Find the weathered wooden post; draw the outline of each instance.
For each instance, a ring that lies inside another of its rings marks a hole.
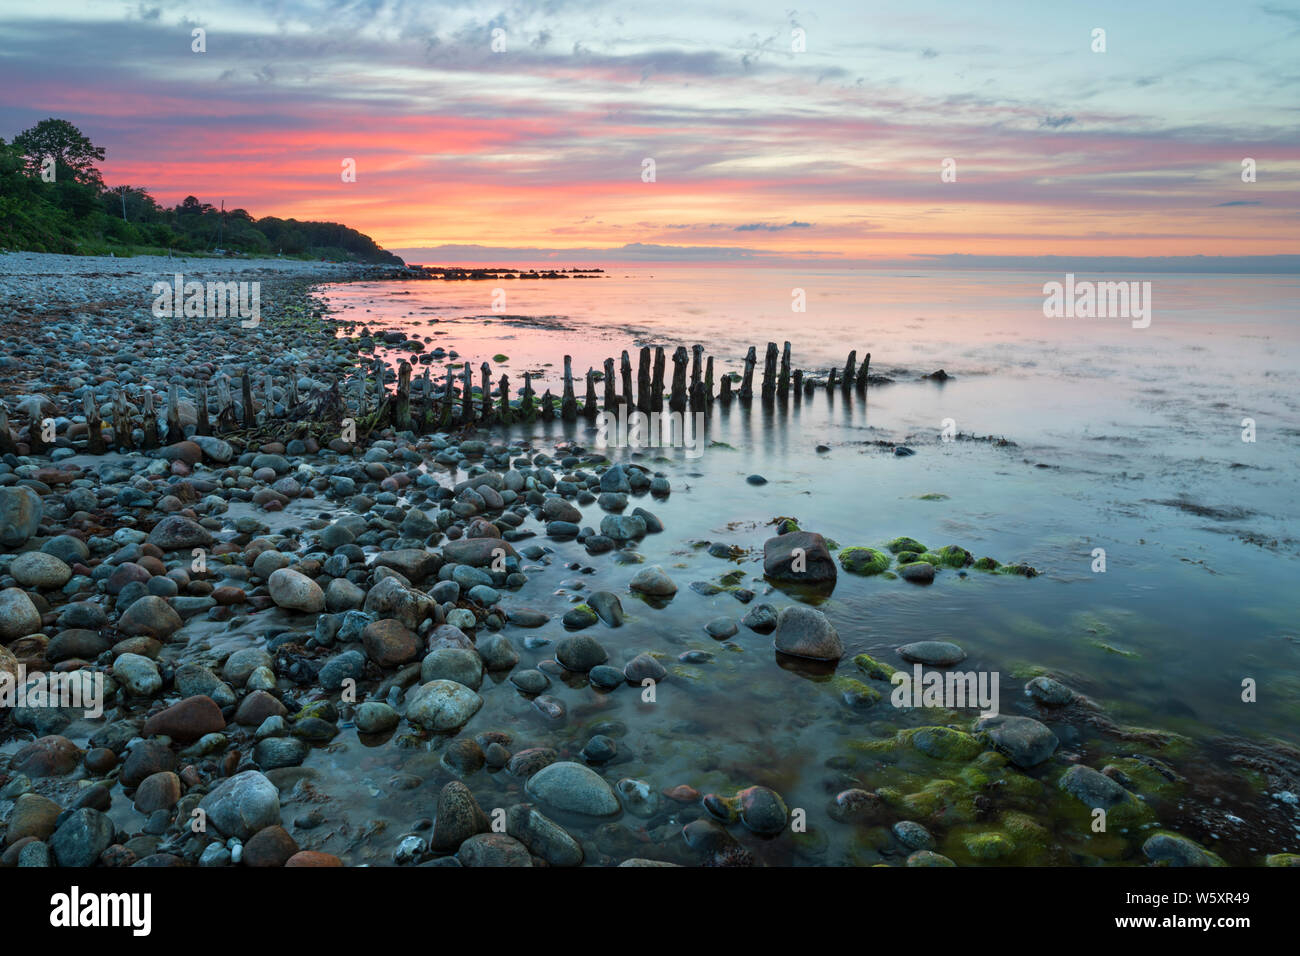
[[[790,380],[791,350],[791,342],[785,341],[783,345],[781,357],[780,369],[778,377],[777,390],[781,397],[784,398],[788,392]]]
[[[426,365],[421,376],[421,411],[416,424],[417,430],[421,433],[426,433],[430,429],[433,418],[433,387],[431,377],[431,366]]]
[[[620,367],[622,390],[622,401],[629,411],[634,407],[634,395],[632,387],[632,366],[629,353],[624,349],[621,353]]]
[[[299,397],[297,381],[297,370],[295,366],[290,366],[288,373],[288,377],[286,389],[285,407],[287,413],[299,404]]]
[[[531,382],[531,375],[527,370],[524,374],[524,384],[521,402],[521,411],[525,420],[531,420],[535,412],[534,401],[534,391]]]
[[[707,357],[704,381],[705,398],[707,403],[711,403],[714,398],[714,357],[711,355]]]
[[[224,374],[218,379],[218,420],[219,429],[223,432],[228,432],[237,428],[237,420],[229,377]]]
[[[275,416],[275,403],[273,391],[273,378],[272,374],[269,370],[265,375],[263,381],[263,388],[265,397],[264,418],[264,422],[270,422]]]
[[[851,350],[848,356],[845,367],[842,388],[847,391],[852,387],[855,379],[856,350]]]
[[[247,367],[243,371],[241,381],[243,408],[243,421],[244,427],[250,430],[256,427],[256,417],[253,403],[251,375]]]
[[[481,365],[481,417],[484,422],[490,422],[492,414],[490,374],[490,367],[488,362],[484,361]]]
[[[544,393],[541,400],[541,416],[544,421],[550,421],[555,418],[554,398],[548,388]]]
[[[618,401],[616,390],[615,371],[615,363],[613,358],[606,358],[604,362],[604,403],[603,407],[605,411],[614,412]]]
[[[157,418],[154,406],[154,394],[152,390],[146,390],[143,395],[143,404],[142,408],[143,420],[143,448],[150,449],[158,447],[158,439]],[[247,384],[247,375],[244,380]]]
[[[732,398],[732,381],[730,373],[724,373],[721,379],[719,401],[725,404],[729,404]]]
[[[463,364],[462,377],[462,423],[466,424],[474,422],[473,393],[473,377],[471,364],[467,361]]]
[[[761,394],[763,402],[771,402],[775,395],[776,380],[775,382],[778,349],[775,342],[768,342],[766,349],[761,389]]]
[[[689,392],[689,399],[690,407],[694,412],[703,409],[705,402],[703,379],[702,360],[704,349],[703,345],[697,344],[692,347],[692,355],[691,376]]]
[[[594,420],[598,413],[598,403],[595,382],[595,372],[594,368],[589,367],[586,376],[586,392],[583,407],[584,416],[590,420]]]
[[[88,389],[84,396],[84,408],[87,426],[87,453],[98,455],[104,454],[106,450],[98,404],[93,389]]]
[[[167,430],[166,439],[168,444],[173,444],[184,440],[184,434],[180,423],[179,408],[179,390],[177,384],[171,383],[168,388],[166,419]]]
[[[750,346],[745,359],[742,381],[739,396],[742,401],[748,401],[752,399],[753,393],[753,374],[756,363],[756,347]]]
[[[833,390],[836,384],[838,370],[832,366],[829,373],[826,384],[826,388],[828,392]]]
[[[113,420],[114,444],[119,451],[130,451],[134,446],[132,424],[125,392],[122,388],[115,386],[113,401]]]
[[[648,346],[643,346],[640,350],[639,355],[637,385],[637,396],[636,405],[637,409],[643,412],[649,412],[651,399],[650,392],[651,373],[650,368],[650,350]]]
[[[196,401],[196,425],[195,434],[199,436],[211,436],[211,426],[209,418],[208,401],[208,381],[200,381],[197,386]]]
[[[399,369],[393,419],[395,428],[399,431],[410,431],[412,426],[410,391],[412,367],[405,359],[399,365]]]
[[[678,412],[685,411],[687,404],[686,378],[688,358],[685,346],[678,346],[674,353],[672,360],[674,366],[672,384],[669,404],[670,410]]]
[[[665,354],[662,346],[657,346],[655,351],[652,386],[652,393],[649,411],[658,412],[662,410],[664,390],[665,366]]]
[[[509,380],[507,375],[503,374],[499,383],[500,398],[499,413],[499,421],[504,424],[511,424],[513,421],[513,411],[510,404],[510,395]]]
[[[571,355],[564,355],[564,374],[563,391],[561,405],[561,418],[567,422],[574,422],[577,418],[577,410],[573,384],[572,367],[572,359]]]
[[[801,402],[803,391],[803,371],[797,368],[792,375],[792,386],[796,402]]]
[[[856,388],[859,390],[865,390],[868,384],[871,353],[866,353],[863,361],[858,370],[856,381]]]

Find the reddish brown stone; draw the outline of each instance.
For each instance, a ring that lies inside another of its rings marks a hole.
[[[244,844],[242,863],[251,867],[283,867],[298,851],[298,846],[290,834],[281,826],[270,826],[260,830]]]
[[[209,733],[222,732],[227,725],[219,707],[211,698],[204,695],[196,695],[180,701],[149,718],[144,725],[142,733],[145,737],[163,735],[182,742],[194,742]]]
[[[336,855],[315,851],[303,851],[296,852],[285,864],[286,867],[342,867],[343,863]]]
[[[287,714],[287,710],[283,704],[268,692],[261,690],[257,690],[245,697],[236,710],[235,723],[247,726],[259,726],[267,718],[273,716],[283,716]]]

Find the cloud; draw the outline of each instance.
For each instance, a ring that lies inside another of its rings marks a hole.
[[[1049,115],[1043,118],[1040,122],[1040,128],[1061,128],[1075,123],[1075,117],[1070,115],[1054,116]]]
[[[1253,206],[1262,205],[1262,201],[1254,200],[1256,201],[1236,200],[1216,204],[1215,208],[1242,206]]]
[[[734,227],[734,231],[746,232],[749,231],[762,231],[775,232],[798,228],[811,228],[812,224],[805,222],[801,222],[793,220],[789,224],[782,224],[753,223],[741,225]]]

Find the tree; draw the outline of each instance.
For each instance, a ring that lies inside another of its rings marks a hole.
[[[55,162],[56,182],[69,180],[102,189],[102,178],[94,163],[105,159],[105,149],[96,146],[72,124],[64,120],[49,118],[18,134],[12,144],[22,152],[28,169],[32,174],[39,174],[43,163],[49,157]]]

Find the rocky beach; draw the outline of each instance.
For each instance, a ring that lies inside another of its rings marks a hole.
[[[960,516],[899,528],[900,517],[946,506],[948,495],[917,486],[889,520],[858,510],[866,484],[841,483],[814,509],[796,471],[849,449],[803,440],[797,466],[771,454],[761,472],[702,466],[679,454],[598,447],[590,422],[541,421],[516,388],[473,390],[465,401],[506,410],[493,424],[437,421],[431,403],[449,399],[439,372],[414,388],[415,426],[397,396],[401,360],[436,370],[460,357],[426,335],[335,313],[330,298],[401,273],[392,268],[274,260],[100,259],[16,253],[0,256],[0,390],[9,416],[0,479],[0,672],[9,675],[0,708],[0,866],[277,866],[1296,865],[1300,751],[1277,737],[1210,733],[1175,709],[1167,722],[1109,699],[1105,676],[1019,658],[946,605],[955,591],[1018,608],[1049,599],[1058,550],[995,539]],[[153,284],[179,273],[188,281],[260,282],[260,320],[152,314]],[[966,671],[1000,678],[1000,702],[900,696],[900,684]],[[940,439],[903,434],[859,440],[853,453],[876,468],[937,454]],[[1009,439],[964,435],[962,467],[1033,471]],[[1089,631],[1110,666],[1130,653],[1099,618]],[[794,423],[773,423],[781,442],[799,440]],[[907,622],[891,629],[881,618],[901,607]],[[711,462],[736,450],[714,439]]]

